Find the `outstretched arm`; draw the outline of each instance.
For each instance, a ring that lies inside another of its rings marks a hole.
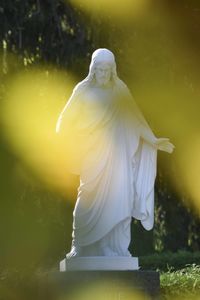
[[[159,150],[164,151],[170,153],[172,153],[175,147],[169,140],[169,138],[157,138],[154,134],[144,117],[137,105],[133,97],[128,88],[124,83],[124,82],[120,80],[119,83],[124,93],[124,98],[122,99],[126,99],[126,103],[127,107],[129,113],[131,113],[133,118],[137,120],[135,123],[138,123],[139,133],[140,131],[140,137],[148,143],[150,144]]]
[[[164,151],[170,153],[172,153],[175,147],[169,140],[169,138],[157,138],[157,140],[155,144],[156,145],[158,150]]]
[[[158,150],[164,151],[170,153],[172,153],[175,147],[169,140],[169,138],[156,138],[152,131],[147,128],[144,127],[146,126],[141,126],[141,137],[147,142],[153,146],[155,146],[157,149]]]

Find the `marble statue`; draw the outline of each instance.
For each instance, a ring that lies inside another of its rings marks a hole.
[[[175,146],[166,138],[157,138],[152,131],[136,104],[127,86],[117,75],[115,57],[111,51],[102,47],[93,53],[88,76],[82,81],[76,85],[70,98],[60,115],[57,124],[56,131],[67,139],[67,135],[71,130],[76,141],[76,151],[77,155],[71,164],[71,172],[80,175],[80,183],[76,202],[73,214],[73,226],[71,251],[66,256],[68,260],[80,257],[132,257],[128,249],[131,237],[130,226],[132,217],[140,221],[146,230],[152,230],[154,221],[154,185],[156,173],[157,149],[171,153]]]

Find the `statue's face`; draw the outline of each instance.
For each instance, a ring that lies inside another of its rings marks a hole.
[[[95,77],[96,81],[99,86],[105,86],[110,82],[111,76],[111,68],[109,64],[107,63],[101,62],[103,63],[98,63],[96,67],[95,68]]]

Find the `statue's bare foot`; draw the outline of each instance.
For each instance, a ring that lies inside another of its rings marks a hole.
[[[130,253],[128,249],[125,255],[125,256],[132,257],[131,253]]]
[[[66,254],[66,258],[68,259],[80,256],[81,248],[82,247],[73,246],[70,252]]]

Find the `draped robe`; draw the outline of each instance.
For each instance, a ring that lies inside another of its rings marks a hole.
[[[68,141],[69,148],[74,155],[70,160],[71,173],[80,174],[80,183],[76,202],[73,214],[73,247],[72,251],[76,252],[78,247],[83,250],[81,255],[102,255],[102,249],[108,245],[114,254],[124,256],[130,255],[127,249],[130,242],[130,223],[132,217],[140,220],[144,228],[148,230],[152,229],[154,218],[154,185],[156,174],[156,161],[157,149],[150,143],[145,140],[143,136],[148,136],[151,141],[153,133],[135,104],[127,88],[119,89],[112,88],[108,89],[88,86],[81,92],[74,92],[59,118],[59,129]]]

